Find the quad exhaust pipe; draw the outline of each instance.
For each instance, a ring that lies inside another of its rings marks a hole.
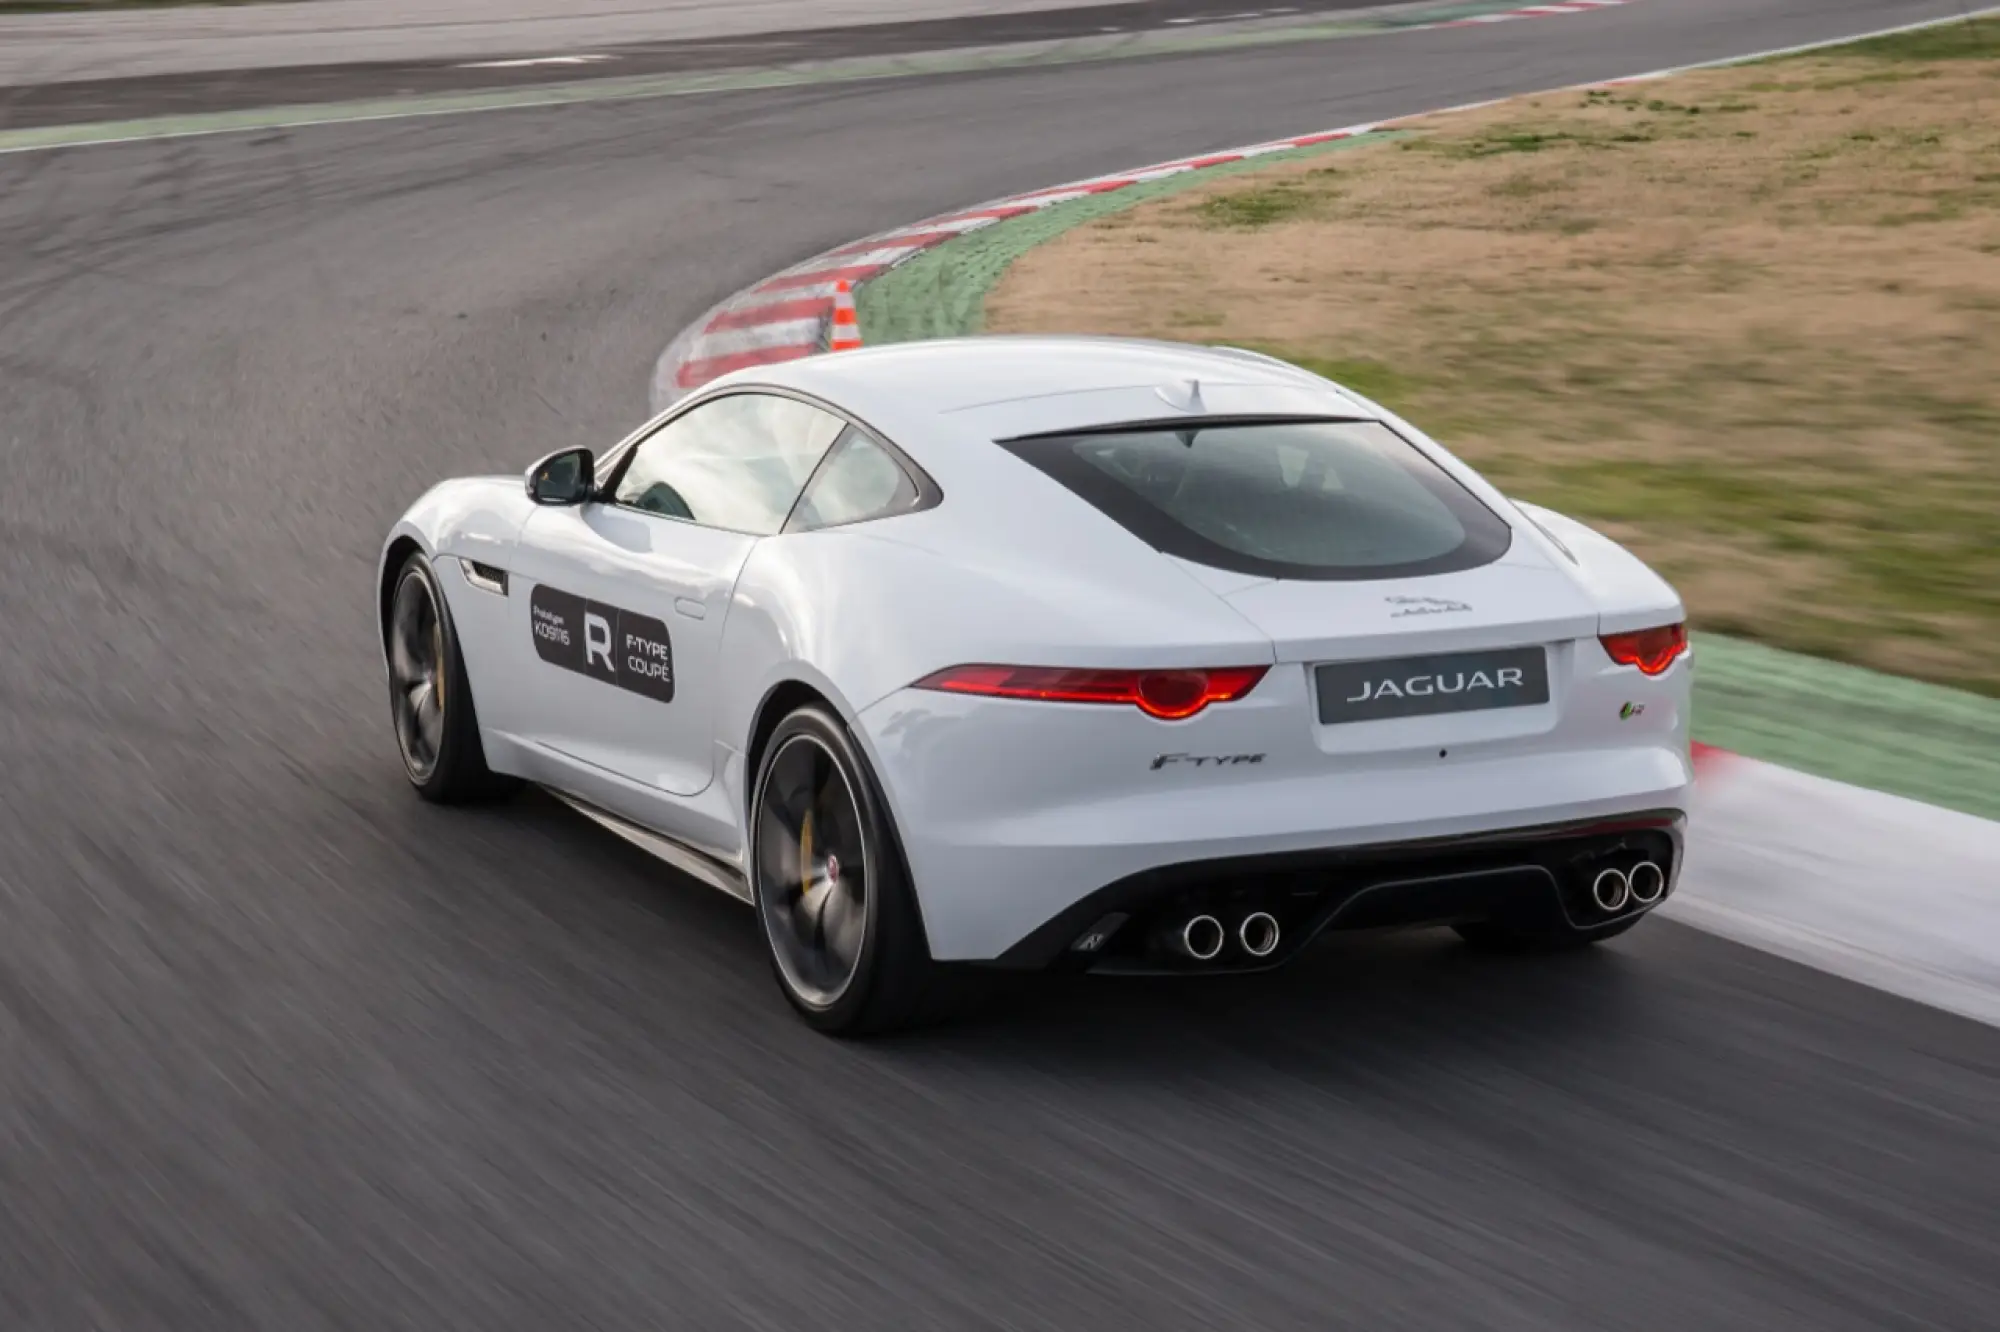
[[[1222,954],[1230,939],[1230,932],[1216,916],[1203,912],[1189,917],[1167,935],[1166,942],[1171,951],[1198,962],[1212,962]],[[1237,923],[1235,941],[1248,956],[1258,959],[1268,958],[1276,951],[1281,940],[1281,925],[1271,913],[1252,910]]]
[[[1266,912],[1256,911],[1245,916],[1238,927],[1238,941],[1246,953],[1255,958],[1269,957],[1276,949],[1280,941],[1281,931],[1279,923],[1274,916]]]
[[[1633,901],[1641,905],[1650,905],[1659,901],[1664,894],[1666,887],[1666,877],[1662,868],[1654,862],[1644,861],[1633,868],[1627,876],[1630,894]]]
[[[1173,937],[1173,943],[1177,950],[1197,961],[1211,961],[1220,954],[1225,944],[1227,935],[1220,921],[1211,915],[1199,914],[1188,919]]]
[[[1591,895],[1596,905],[1605,913],[1615,913],[1630,905],[1649,906],[1661,900],[1666,890],[1666,875],[1661,866],[1649,860],[1638,863],[1629,872],[1610,867],[1600,871],[1592,882]]]
[[[1608,913],[1617,912],[1625,906],[1630,896],[1630,883],[1627,875],[1619,869],[1607,868],[1599,873],[1592,882],[1591,893],[1593,900],[1600,909]]]

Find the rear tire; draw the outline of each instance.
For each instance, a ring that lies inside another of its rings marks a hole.
[[[502,798],[519,789],[520,781],[493,773],[486,764],[473,699],[450,612],[427,557],[413,552],[398,573],[385,630],[389,664],[392,720],[406,776],[422,799],[439,804],[475,803]]]
[[[1454,930],[1467,945],[1480,951],[1501,954],[1561,953],[1580,950],[1624,934],[1642,921],[1645,916],[1641,915],[1586,933],[1566,928],[1555,929],[1525,930],[1489,922],[1472,922],[1452,926]]]
[[[888,812],[869,766],[842,722],[823,706],[807,705],[784,717],[764,748],[751,801],[749,869],[758,918],[776,978],[791,1006],[817,1031],[847,1037],[880,1034],[920,1024],[934,1017],[933,993],[940,971],[930,956],[914,894]]]

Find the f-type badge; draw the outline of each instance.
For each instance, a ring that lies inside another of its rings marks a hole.
[[[1224,755],[1198,755],[1183,753],[1171,753],[1158,756],[1150,763],[1150,769],[1156,771],[1169,766],[1185,765],[1200,769],[1216,769],[1258,765],[1262,763],[1267,755],[1263,753]]]

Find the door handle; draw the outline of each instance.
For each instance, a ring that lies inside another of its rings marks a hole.
[[[680,614],[689,618],[699,620],[705,619],[706,611],[704,603],[696,599],[684,597],[676,597],[674,603],[675,610]]]

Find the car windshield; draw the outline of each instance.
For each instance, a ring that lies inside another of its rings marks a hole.
[[[1490,562],[1506,551],[1512,537],[1508,525],[1422,452],[1382,423],[1368,421],[1289,420],[1125,428],[1014,440],[1003,445],[1163,552],[1220,568],[1279,577],[1318,579],[1375,578],[1451,571]]]

